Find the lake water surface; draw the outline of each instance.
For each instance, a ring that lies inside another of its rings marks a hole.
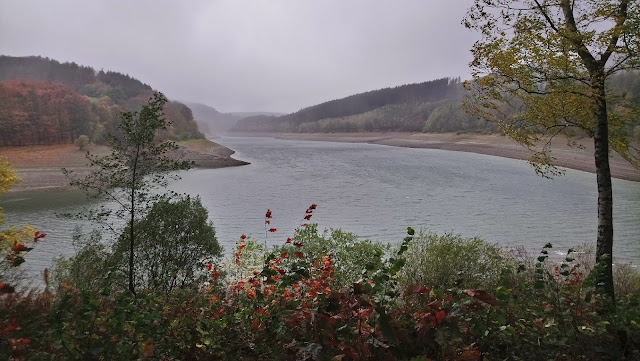
[[[597,193],[595,175],[569,169],[564,177],[550,180],[536,176],[532,168],[524,161],[452,151],[402,148],[364,144],[282,140],[252,137],[228,137],[215,140],[236,151],[235,158],[251,162],[248,166],[218,169],[197,169],[184,173],[182,179],[171,186],[174,190],[200,196],[215,226],[219,242],[229,251],[242,233],[269,244],[282,243],[302,223],[305,209],[314,202],[319,206],[311,221],[319,224],[319,228],[339,228],[376,241],[395,243],[403,239],[407,226],[437,233],[454,232],[466,237],[476,236],[506,246],[522,246],[535,254],[549,241],[557,252],[585,242],[595,242],[597,218],[596,209]],[[30,223],[49,236],[28,255],[26,264],[31,274],[50,266],[53,257],[72,254],[71,233],[77,224],[89,230],[91,225],[56,218],[55,213],[79,210],[84,203],[82,196],[73,192],[9,194],[1,201],[7,215],[6,224]],[[614,256],[625,261],[640,262],[640,183],[614,179]],[[273,213],[272,226],[278,231],[265,236],[264,214],[269,207]]]

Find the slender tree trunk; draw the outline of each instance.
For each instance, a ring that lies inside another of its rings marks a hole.
[[[130,199],[131,197],[130,222],[130,238],[129,261],[129,291],[135,295],[134,272],[134,256],[135,234],[134,228],[135,218],[136,185],[137,168],[139,155],[141,147],[137,146],[135,156],[132,163],[132,175],[131,192]]]
[[[129,263],[129,273],[128,277],[129,287],[129,291],[135,295],[134,276],[134,245],[135,243],[134,238],[134,234],[135,208],[134,210],[135,205],[134,201],[135,197],[135,191],[132,187],[131,196],[131,202],[130,223],[129,228],[130,232],[129,237],[130,235]]]
[[[599,281],[604,283],[604,289],[606,293],[612,300],[615,305],[615,299],[613,281],[612,263],[613,241],[613,214],[612,183],[609,162],[609,151],[608,120],[605,87],[603,77],[599,76],[596,81],[592,81],[592,89],[594,92],[594,101],[595,129],[594,135],[595,161],[597,181],[598,197],[598,222],[597,239],[596,262],[601,263],[605,268],[604,273]]]
[[[135,208],[135,201],[134,203],[135,195],[135,190],[132,186],[131,197],[130,227],[129,225],[130,233],[129,266],[129,275],[128,279],[129,285],[129,291],[135,295],[134,276],[134,245],[135,243],[134,238],[134,234]]]

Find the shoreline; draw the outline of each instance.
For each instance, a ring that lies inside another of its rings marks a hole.
[[[502,135],[485,135],[475,134],[387,132],[382,133],[284,133],[262,132],[258,133],[230,132],[228,136],[267,137],[288,140],[321,141],[374,144],[398,147],[436,149],[467,152],[523,160],[527,160],[532,152]],[[69,181],[61,172],[62,166],[81,175],[87,173],[85,150],[81,151],[73,144],[42,146],[0,147],[0,156],[8,160],[21,180],[10,189],[8,193],[14,193],[34,191],[41,192],[70,190]],[[206,168],[210,169],[245,165],[250,163],[231,158],[235,151],[206,139],[186,141],[179,143],[180,149],[175,153],[176,157],[196,162],[195,168]],[[553,143],[552,154],[556,159],[555,163],[559,167],[595,173],[595,167],[593,157],[593,145],[588,138],[578,140],[584,149],[570,147],[559,139]],[[640,170],[636,169],[619,155],[615,154],[610,159],[612,178],[640,182]],[[105,155],[109,152],[107,146],[91,146],[88,150],[99,155]]]
[[[80,150],[73,144],[57,145],[7,146],[0,147],[0,157],[7,159],[20,179],[7,193],[34,192],[50,192],[74,189],[68,186],[69,180],[61,171],[63,167],[73,171],[80,176],[88,175],[87,161],[85,157],[87,150],[99,156],[107,155],[109,151],[106,146],[91,146],[84,150]],[[173,153],[174,157],[195,162],[194,168],[205,168],[209,169],[227,167],[242,166],[250,163],[231,158],[235,151],[207,139],[196,139],[176,143],[181,147]]]
[[[287,140],[321,141],[374,144],[398,147],[433,149],[467,152],[521,160],[528,160],[532,152],[505,136],[493,134],[489,135],[474,134],[432,133],[388,132],[372,133],[284,133],[262,132],[249,133],[243,132],[230,132],[229,136],[246,136],[269,137]],[[552,143],[551,154],[555,159],[555,165],[559,167],[595,173],[595,167],[593,153],[593,144],[590,138],[575,139],[584,148],[570,147],[564,138],[558,138]],[[631,181],[640,182],[640,170],[636,169],[623,158],[614,152],[609,161],[613,178]]]

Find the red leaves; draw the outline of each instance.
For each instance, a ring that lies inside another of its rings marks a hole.
[[[148,358],[149,357],[153,356],[154,352],[154,348],[152,344],[148,341],[144,341],[143,344],[143,356]]]
[[[13,293],[15,292],[15,288],[12,286],[8,285],[4,283],[0,283],[0,295],[5,294]]]
[[[294,255],[298,258],[303,258],[304,256],[305,255],[301,252],[300,251],[296,251],[295,253],[294,251]]]
[[[20,252],[28,250],[28,248],[24,245],[19,243],[15,243],[12,247],[12,251],[15,252]]]
[[[305,214],[306,214],[303,219],[307,221],[311,219],[313,211],[317,206],[316,204],[312,204],[310,207],[305,210]],[[305,224],[301,224],[301,227],[305,227],[307,226],[306,222]]]
[[[13,339],[15,338],[10,338],[9,340],[8,338],[9,345],[10,345],[12,349],[18,349],[27,345],[30,344],[31,340],[28,338],[21,338]]]
[[[16,317],[12,317],[9,319],[9,323],[4,329],[0,330],[0,334],[4,334],[12,331],[19,330],[20,328],[17,324],[17,319]]]
[[[486,291],[478,289],[465,289],[463,292],[468,295],[479,300],[491,305],[496,306],[498,306],[498,302],[497,299]]]
[[[240,238],[240,240],[237,246],[238,252],[235,253],[235,261],[236,265],[240,265],[241,263],[240,257],[243,249],[246,247],[245,240],[248,237],[244,234],[242,234]]]
[[[482,360],[482,353],[474,348],[474,344],[472,344],[464,349],[464,350],[456,359],[456,360],[463,361],[475,361]]]
[[[287,238],[286,242],[284,243],[286,244],[290,244],[292,240],[291,238]]]
[[[36,231],[34,237],[33,242],[36,243],[42,238],[43,238],[48,234],[44,233],[40,233],[39,231]]]
[[[256,296],[256,294],[255,290],[251,289],[247,292],[247,298],[250,300],[254,300]]]
[[[299,248],[303,246],[302,243],[298,242],[294,242],[293,244],[294,246]]]
[[[267,211],[265,215],[265,238],[267,235],[267,226],[271,224],[271,222],[269,219],[273,218],[272,217],[272,213],[270,209],[267,209]],[[270,228],[268,231],[272,233],[277,231],[277,229],[275,228]]]
[[[430,291],[428,288],[423,285],[418,285],[420,286],[415,286],[409,289],[406,294],[409,295],[420,294],[425,293],[429,293]]]

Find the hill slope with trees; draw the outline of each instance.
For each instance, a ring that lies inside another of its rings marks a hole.
[[[107,133],[117,134],[115,123],[118,114],[123,111],[135,111],[150,98],[153,93],[152,87],[130,76],[115,72],[101,70],[97,72],[92,68],[71,63],[61,63],[55,60],[41,57],[20,57],[0,56],[0,145],[66,144],[71,143],[81,135],[87,135],[93,143],[101,144],[105,142]],[[197,127],[190,108],[181,103],[173,101],[166,104],[164,110],[166,118],[171,124],[163,135],[165,139],[182,140],[203,137]]]
[[[260,114],[246,117],[237,121],[230,130],[240,132],[276,132],[311,133],[400,131],[433,133],[456,132],[481,133],[502,133],[497,125],[467,113],[462,105],[466,90],[459,78],[444,78],[417,84],[412,84],[366,92],[308,107],[291,114],[281,115]],[[640,102],[640,72],[633,71],[618,74],[610,79],[608,86],[616,96],[621,96],[632,102]],[[640,142],[640,127],[628,130],[634,133],[634,139]]]
[[[232,130],[236,131],[291,132],[370,132],[374,131],[445,132],[459,131],[490,132],[498,131],[494,125],[479,121],[466,114],[462,109],[462,101],[464,94],[464,89],[459,78],[443,78],[426,82],[376,90],[358,94],[305,108],[297,112],[281,116],[254,116],[239,120]]]

